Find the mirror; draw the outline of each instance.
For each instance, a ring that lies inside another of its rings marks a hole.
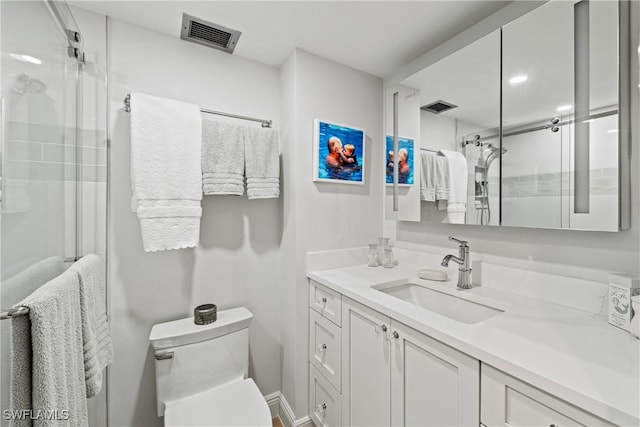
[[[618,3],[614,1],[593,2],[585,1],[552,1],[503,27],[502,59],[503,69],[502,95],[503,106],[502,225],[515,226],[618,231]]]
[[[628,31],[624,18],[629,5],[615,1],[570,1],[550,1],[400,82],[420,94],[419,141],[416,152],[423,165],[415,173],[419,189],[420,221],[431,222],[609,231],[617,231],[628,226],[629,186],[628,129],[628,102],[619,102],[629,90],[624,64],[628,64]]]
[[[499,133],[500,119],[500,31],[497,30],[406,79],[403,84],[420,90],[420,155],[423,163],[420,200],[421,220],[431,222],[499,225],[500,147]]]

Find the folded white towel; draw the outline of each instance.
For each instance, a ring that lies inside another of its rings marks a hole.
[[[247,182],[247,194],[249,199],[255,199],[278,198],[280,193],[279,182],[280,171],[279,170],[279,148],[278,131],[268,128],[247,127],[247,136],[245,140],[245,171]]]
[[[202,157],[203,191],[205,195],[240,195],[244,194],[245,138],[248,126],[214,121],[205,116],[203,123]]]
[[[431,153],[422,153],[421,172],[421,200],[424,201],[448,200],[450,194],[449,171],[448,161],[445,157],[436,155]]]
[[[467,188],[468,174],[466,158],[460,152],[445,150],[439,151],[445,156],[448,161],[449,165],[450,185],[451,189],[449,198],[447,201],[447,211],[449,223],[459,223],[464,224],[465,222],[467,195]]]
[[[198,106],[138,93],[133,93],[131,97],[131,173],[133,194],[132,207],[140,219],[144,250],[151,251],[194,247],[198,245],[201,211],[202,187],[201,158],[202,120]]]
[[[19,316],[12,320],[12,381],[11,388],[13,393],[11,406],[13,410],[32,410],[34,414],[55,414],[61,417],[68,416],[68,421],[54,422],[43,419],[37,420],[35,424],[45,426],[53,425],[88,426],[88,422],[83,359],[80,302],[79,278],[76,272],[69,270],[42,286],[20,303],[30,309],[29,315]]]
[[[102,372],[105,367],[113,362],[114,356],[104,297],[105,293],[105,280],[103,272],[104,265],[97,255],[92,254],[84,256],[69,268],[78,274],[80,283],[80,295],[84,362],[84,374],[86,385],[86,397],[92,397],[98,394],[102,387]]]

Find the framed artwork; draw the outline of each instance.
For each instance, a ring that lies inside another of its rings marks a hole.
[[[314,124],[313,171],[313,180],[347,184],[364,184],[364,174],[366,157],[365,153],[364,130],[357,128],[315,119]]]
[[[415,163],[414,158],[414,139],[398,137],[398,184],[402,186],[409,186],[414,184],[414,167]],[[388,185],[393,185],[393,136],[387,134],[386,138],[385,167],[386,173],[385,183]]]

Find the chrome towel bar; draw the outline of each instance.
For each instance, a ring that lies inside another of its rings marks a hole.
[[[263,128],[271,128],[272,120],[263,119],[229,113],[212,110],[204,109],[199,109],[203,113],[218,115],[245,120],[257,122],[261,123]],[[131,101],[131,95],[128,93],[124,99],[124,109],[126,113],[131,111],[130,99]]]
[[[0,313],[0,320],[3,320],[12,318],[28,314],[29,312],[29,308],[24,306],[17,306],[12,308],[4,310],[4,308]]]

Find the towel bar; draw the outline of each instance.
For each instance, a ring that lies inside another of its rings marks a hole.
[[[0,313],[0,320],[10,319],[11,318],[20,316],[25,315],[29,313],[29,308],[24,306],[18,306],[8,309],[3,309]]]
[[[272,120],[262,119],[252,117],[248,116],[239,115],[212,110],[204,109],[200,109],[201,112],[204,113],[217,115],[240,119],[249,121],[260,122],[263,128],[271,128]],[[130,112],[131,110],[130,101],[132,96],[128,93],[124,99],[124,112]]]

